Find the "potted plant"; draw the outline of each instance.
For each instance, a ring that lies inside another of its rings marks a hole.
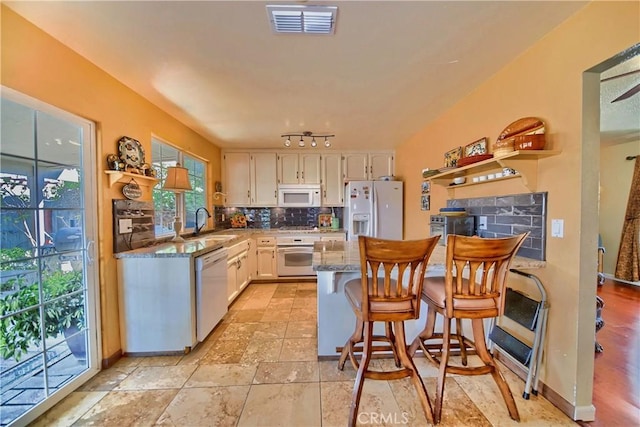
[[[84,327],[85,316],[84,295],[81,291],[83,287],[83,281],[82,272],[78,271],[64,272],[60,270],[43,275],[42,281],[42,289],[44,301],[44,316],[45,338],[51,338],[64,334],[70,349],[78,359],[83,360],[85,356],[85,345],[82,335],[71,337]],[[40,344],[42,340],[42,334],[40,328],[40,310],[34,308],[40,301],[38,283],[33,283],[0,298],[0,331],[0,356],[5,359],[13,358],[17,361],[31,348]],[[6,316],[24,309],[28,310],[10,316]]]

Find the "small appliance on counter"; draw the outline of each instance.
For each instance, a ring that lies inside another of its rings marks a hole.
[[[450,234],[454,234],[468,236],[473,236],[475,233],[475,216],[469,216],[463,208],[442,208],[440,215],[431,215],[430,220],[430,235],[432,236],[440,235],[441,237],[437,243],[441,245],[446,245],[447,236]]]
[[[112,203],[113,215],[113,228],[114,232],[113,241],[113,252],[117,253],[134,249],[149,245],[155,242],[155,219],[154,206],[152,201],[141,201],[113,199]]]

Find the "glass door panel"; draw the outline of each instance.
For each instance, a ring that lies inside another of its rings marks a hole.
[[[2,402],[0,408],[0,424],[28,423],[50,406],[49,399],[55,392],[65,394],[97,372],[97,322],[95,306],[96,276],[92,241],[95,227],[93,137],[93,125],[89,122],[5,89],[2,101],[0,185],[0,206],[2,210],[0,240],[0,377],[2,387]]]

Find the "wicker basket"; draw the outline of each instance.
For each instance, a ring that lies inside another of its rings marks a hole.
[[[545,134],[532,134],[528,135],[519,135],[514,138],[514,150],[543,150],[545,146]]]

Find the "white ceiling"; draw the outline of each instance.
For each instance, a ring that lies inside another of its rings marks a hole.
[[[313,2],[339,6],[335,36],[321,36],[272,34],[264,5],[287,2],[237,1],[47,2],[7,1],[8,6],[179,120],[224,147],[251,148],[282,148],[281,133],[303,131],[335,133],[333,149],[386,149],[401,144],[588,2],[580,1],[359,1]]]

